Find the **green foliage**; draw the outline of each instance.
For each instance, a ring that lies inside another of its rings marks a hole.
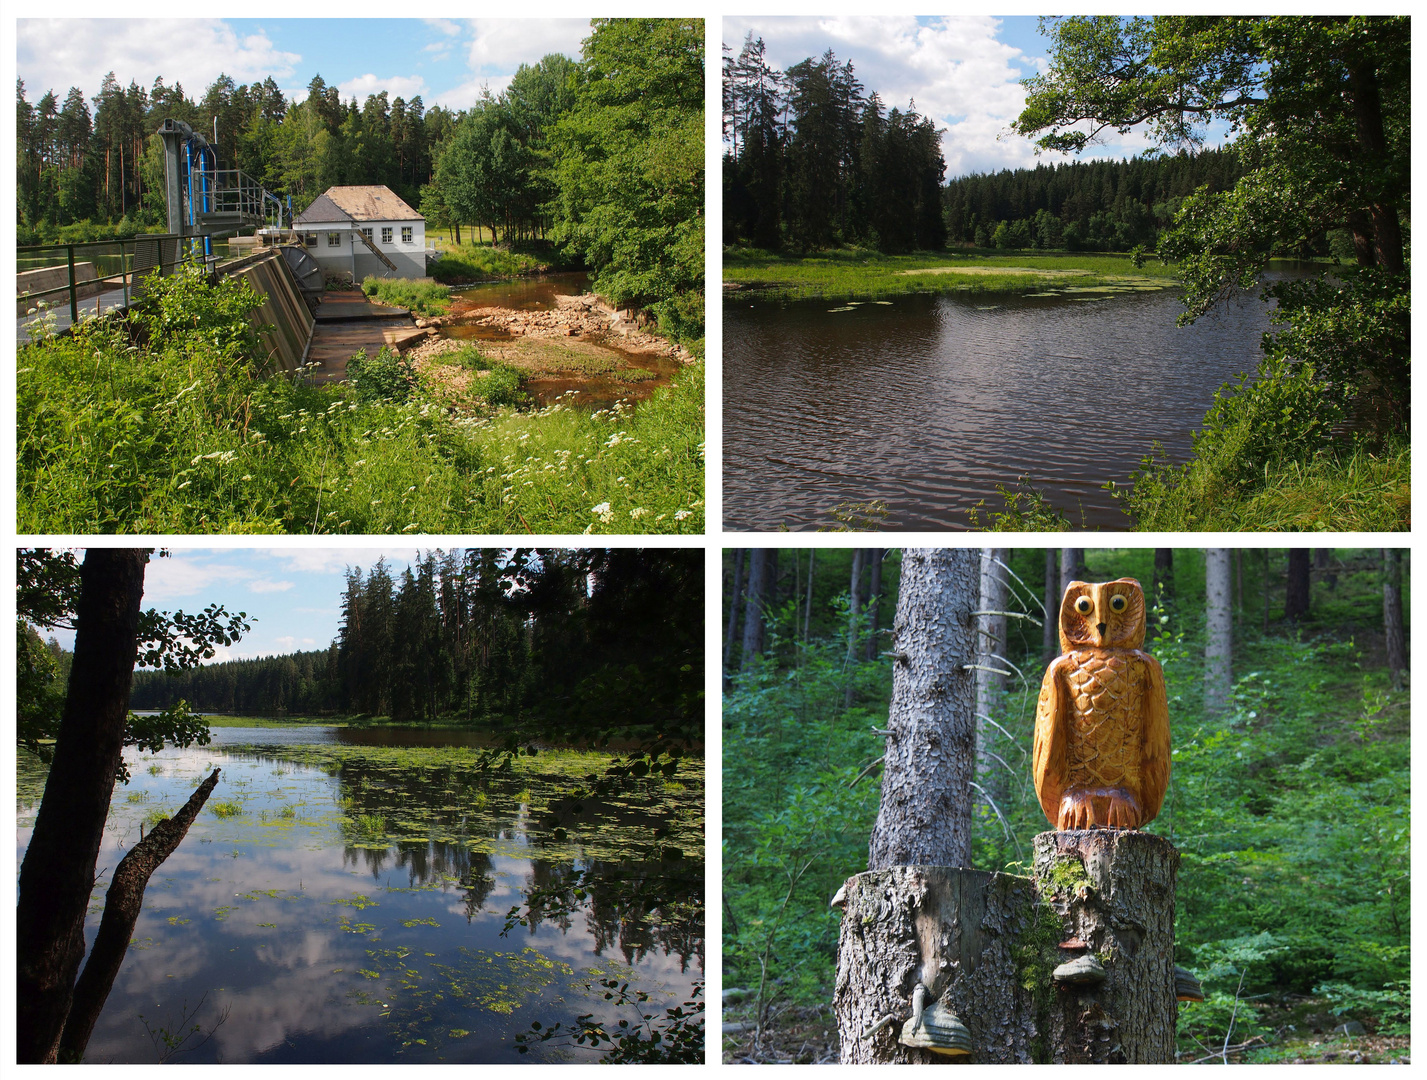
[[[617,303],[649,304],[703,288],[704,238],[704,27],[702,19],[593,19],[593,32],[584,44],[580,76],[573,107],[562,115],[550,133],[556,238],[583,254],[597,290]]]
[[[142,340],[162,343],[175,348],[200,349],[229,364],[252,363],[261,353],[259,329],[248,316],[263,303],[263,298],[246,281],[236,278],[223,278],[212,284],[201,267],[186,263],[169,276],[149,278],[142,296],[131,307],[129,317]]]
[[[362,293],[385,305],[406,308],[419,315],[435,315],[445,313],[449,307],[449,288],[438,283],[400,279],[391,279],[368,276],[362,283]]]
[[[465,243],[457,246],[444,248],[440,258],[429,265],[431,276],[438,281],[454,285],[513,277],[543,268],[542,262],[530,254],[499,250],[488,244]]]
[[[701,532],[703,525],[702,365],[694,365],[635,411],[623,405],[591,414],[558,405],[533,413],[500,412],[480,419],[455,416],[409,381],[408,362],[389,356],[357,363],[353,385],[315,386],[249,372],[248,294],[186,278],[160,291],[143,318],[171,333],[134,346],[109,320],[90,321],[69,337],[23,346],[19,352],[17,457],[19,521],[26,532],[584,532]],[[517,375],[493,370],[490,386],[496,401],[516,401]]]
[[[348,381],[354,389],[358,401],[368,404],[389,403],[399,405],[411,400],[417,388],[418,380],[414,363],[385,344],[374,358],[368,358],[364,349],[359,351],[349,359],[347,366]]]
[[[1204,572],[1197,552],[1175,551],[1173,589],[1152,608],[1147,648],[1164,666],[1172,729],[1173,766],[1166,804],[1150,830],[1170,838],[1182,855],[1176,910],[1177,959],[1203,981],[1208,1001],[1181,1007],[1181,1036],[1219,1046],[1233,1015],[1235,1042],[1266,1028],[1255,1003],[1305,994],[1332,996],[1337,1008],[1354,993],[1354,1017],[1382,1030],[1405,1022],[1410,916],[1409,697],[1392,689],[1381,659],[1382,589],[1376,552],[1333,550],[1329,570],[1315,577],[1312,611],[1300,625],[1282,624],[1283,552],[1242,553],[1243,592],[1236,627],[1233,704],[1218,716],[1203,712]],[[807,1003],[826,1001],[832,991],[837,919],[826,903],[845,877],[862,870],[877,806],[876,777],[848,786],[877,757],[891,689],[891,661],[849,659],[846,635],[847,555],[819,551],[811,635],[803,640],[804,596],[774,604],[765,654],[742,666],[735,651],[724,697],[725,985],[749,987],[761,1008],[779,997]],[[1003,760],[977,781],[995,789],[998,814],[983,803],[974,809],[972,866],[1025,874],[1033,836],[1047,828],[1029,777],[1033,721],[1041,664],[1041,628],[1011,619],[1008,654],[1028,675],[1013,682],[985,730],[987,748]],[[1152,551],[1087,550],[1089,580],[1130,576],[1153,581]],[[1043,552],[1021,548],[1012,555],[1013,593],[1036,614],[1044,567]],[[889,622],[894,586],[882,601],[882,624]]]
[[[1004,501],[1004,509],[988,513],[983,499],[968,511],[971,528],[992,531],[1047,531],[1054,532],[1067,531],[1072,527],[1068,517],[1049,502],[1043,492],[1031,485],[1029,477],[1021,477],[1016,491],[999,484],[995,487]]]
[[[1136,529],[1147,531],[1314,531],[1407,532],[1410,528],[1411,494],[1410,446],[1395,440],[1377,454],[1363,447],[1319,453],[1308,461],[1286,460],[1266,466],[1256,482],[1242,489],[1226,482],[1216,471],[1214,459],[1195,458],[1178,467],[1162,457],[1148,456],[1133,476],[1133,490],[1116,492],[1134,519]],[[1252,431],[1229,430],[1228,448],[1256,441]]]

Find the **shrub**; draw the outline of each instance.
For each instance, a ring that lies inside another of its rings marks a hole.
[[[355,390],[358,400],[366,403],[383,402],[401,404],[410,400],[417,386],[417,376],[412,362],[388,346],[383,346],[375,358],[368,358],[365,349],[361,350],[348,361],[347,370],[348,380]]]

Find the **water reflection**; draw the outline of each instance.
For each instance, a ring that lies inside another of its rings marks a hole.
[[[483,284],[453,292],[452,297],[480,307],[498,307],[519,310],[546,310],[555,306],[555,297],[559,295],[579,295],[590,292],[588,274],[578,272],[539,275],[507,281]]]
[[[557,773],[487,776],[436,754],[313,742],[311,729],[256,729],[266,743],[241,749],[219,745],[131,758],[132,785],[117,789],[99,865],[114,866],[146,817],[171,812],[213,764],[223,767],[223,782],[189,836],[153,879],[126,961],[90,1044],[90,1061],[142,1062],[156,1059],[142,1022],[169,1024],[203,1001],[198,1023],[207,1029],[228,1012],[207,1043],[180,1060],[273,1062],[518,1061],[512,1037],[535,1020],[554,1024],[587,1012],[618,1021],[603,999],[588,996],[589,971],[613,965],[657,1001],[682,1000],[703,969],[702,862],[640,858],[634,853],[650,822],[688,816],[701,800],[701,789],[668,795],[654,789],[589,809],[561,840],[541,825],[532,807],[546,804],[563,781]],[[507,914],[544,889],[550,892],[525,919],[508,926]],[[21,858],[30,828],[20,827]],[[97,929],[97,903],[87,933]]]
[[[839,305],[821,300],[782,304],[732,299],[724,306],[724,499],[726,528],[738,529],[806,528],[829,524],[829,511],[840,503],[884,499],[897,526],[908,529],[968,528],[967,510],[982,499],[999,508],[995,487],[1027,474],[1078,527],[1125,528],[1129,522],[1101,485],[1109,479],[1123,484],[1156,440],[1182,461],[1219,385],[1258,365],[1260,336],[1269,326],[1269,306],[1252,297],[1234,303],[1183,329],[1174,327],[1182,306],[1174,290],[1107,296],[912,296],[829,311]]]

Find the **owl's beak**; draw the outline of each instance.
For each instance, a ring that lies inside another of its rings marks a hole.
[[[1104,644],[1107,627],[1106,622],[1101,622],[1096,624],[1098,635],[1098,643],[1102,645]]]

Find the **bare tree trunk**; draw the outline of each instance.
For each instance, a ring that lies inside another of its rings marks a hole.
[[[148,836],[135,845],[118,864],[107,893],[99,930],[75,989],[72,1005],[64,1028],[59,1050],[59,1060],[76,1063],[82,1059],[87,1043],[125,957],[142,906],[146,885],[154,872],[180,844],[217,783],[221,770],[216,768],[175,815],[156,824]]]
[[[1046,615],[1043,626],[1042,660],[1048,660],[1059,653],[1058,627],[1055,615],[1059,611],[1061,596],[1058,550],[1048,548],[1045,553],[1045,571],[1044,608]]]
[[[894,628],[894,665],[881,803],[870,841],[869,870],[909,864],[967,866],[970,858],[971,783],[975,764],[974,680],[968,667],[976,657],[973,604],[978,594],[979,554],[975,549],[908,549],[903,552],[897,613]]]
[[[1288,549],[1288,574],[1286,587],[1284,616],[1286,621],[1295,623],[1309,614],[1311,601],[1310,554],[1309,549]]]
[[[744,612],[744,626],[740,670],[748,670],[762,653],[764,641],[764,599],[767,582],[768,548],[751,548],[749,552],[749,565]]]
[[[951,1010],[970,1032],[968,1063],[1172,1063],[1177,1006],[1173,970],[1175,888],[1179,856],[1167,839],[1146,833],[1120,830],[1046,832],[1035,838],[1035,878],[937,866],[897,866],[850,877],[835,903],[842,905],[835,1004],[843,1064],[948,1062],[946,1057],[898,1042],[918,984],[927,988],[927,999]],[[1072,954],[1057,946],[1077,938],[1101,961],[1106,979],[1094,986],[1060,984],[1051,975]]]
[[[1000,564],[1007,561],[1010,549],[994,548],[981,551],[979,610],[998,613],[979,616],[977,645],[983,667],[977,670],[977,743],[978,781],[991,799],[1002,805],[1001,796],[1006,789],[1005,769],[989,755],[994,729],[984,720],[1000,708],[1006,687],[1006,677],[994,668],[1004,670],[1002,659],[1007,653],[1007,619],[1004,613],[1007,601],[1007,585],[1004,570]]]
[[[1156,601],[1161,602],[1166,610],[1172,611],[1175,605],[1176,594],[1173,561],[1173,548],[1156,548],[1154,556],[1153,599],[1150,606]]]
[[[878,644],[882,565],[886,555],[886,549],[874,548],[868,550],[868,560],[870,564],[870,580],[866,606],[868,629],[864,658],[869,661],[875,660],[879,649]]]
[[[84,922],[95,877],[95,868],[122,750],[132,675],[138,651],[138,627],[148,549],[89,548],[81,569],[81,592],[76,610],[76,638],[68,691],[45,791],[21,870],[16,914],[17,1058],[20,1063],[55,1063],[84,948]]]
[[[1401,549],[1383,549],[1383,601],[1385,642],[1387,659],[1393,689],[1399,691],[1404,688],[1404,674],[1407,664],[1402,604],[1402,578]]]
[[[745,558],[745,549],[735,549],[731,596],[729,606],[727,630],[724,647],[722,668],[724,689],[728,689],[731,683],[731,663],[734,644],[737,638],[740,595],[743,587],[742,575]]]
[[[1216,713],[1227,707],[1232,689],[1232,614],[1230,604],[1230,562],[1228,549],[1209,549],[1206,553],[1206,629],[1204,706],[1207,712]]]
[[[1061,598],[1069,584],[1073,580],[1081,579],[1086,572],[1084,556],[1084,549],[1064,548],[1061,552],[1061,563],[1060,586],[1055,599],[1056,603],[1054,610],[1058,611]]]
[[[803,625],[803,640],[805,644],[810,638],[810,624],[813,601],[815,554],[816,548],[809,548],[809,564],[807,588]]]
[[[845,678],[844,693],[844,709],[852,706],[854,693],[851,669],[857,658],[858,633],[860,617],[860,597],[861,579],[865,553],[863,549],[854,549],[850,577],[850,600],[848,618],[846,655],[844,669]]]

